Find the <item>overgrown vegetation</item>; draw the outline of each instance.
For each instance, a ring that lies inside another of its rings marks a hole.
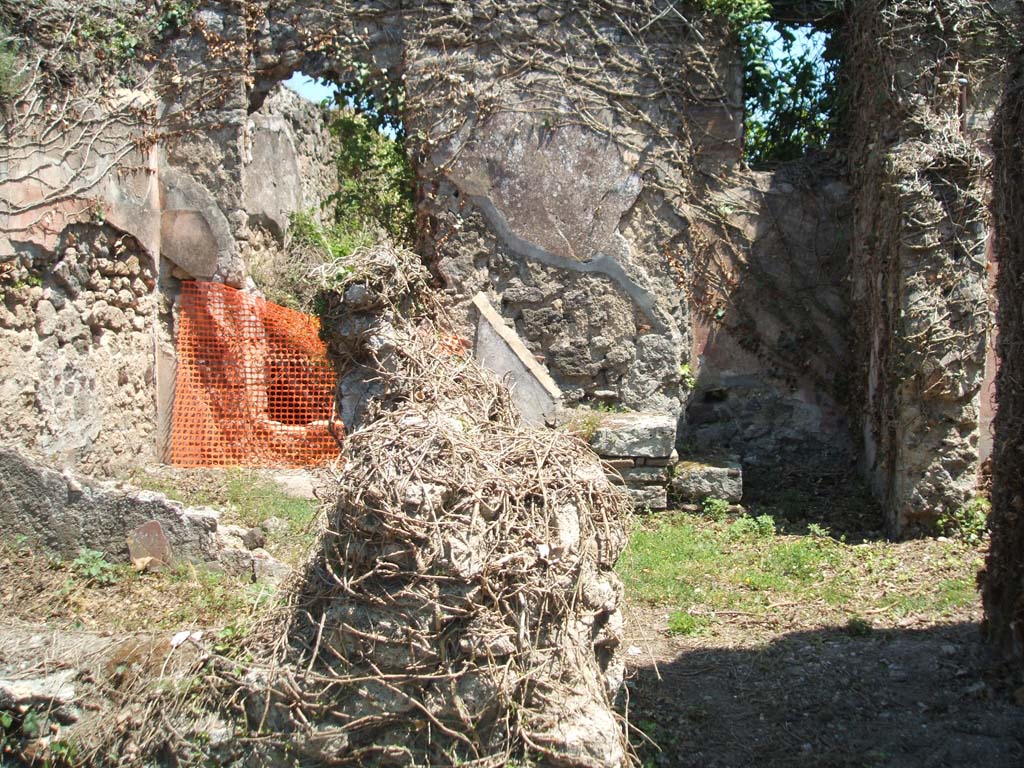
[[[410,245],[414,236],[413,171],[400,134],[388,123],[392,135],[385,134],[372,118],[348,108],[339,110],[331,125],[332,134],[337,138],[339,147],[337,167],[341,187],[329,200],[335,205],[335,221],[349,230],[381,228],[397,245]]]
[[[829,46],[827,33],[808,25],[797,26],[771,21],[772,6],[767,0],[705,0],[705,7],[710,13],[723,17],[736,36],[744,66],[745,137],[744,148],[748,163],[757,168],[799,158],[826,147],[831,133],[837,95],[835,84],[837,61]]]
[[[17,42],[4,25],[0,24],[0,105],[9,103],[20,93],[22,86],[22,67],[17,50]]]
[[[972,546],[980,545],[986,537],[988,529],[988,517],[991,510],[991,503],[985,497],[976,497],[960,507],[950,512],[945,512],[937,519],[937,526],[941,534],[958,540]]]
[[[701,506],[702,513],[707,517],[713,520],[719,521],[725,518],[729,510],[729,502],[723,499],[714,497],[708,497],[703,500]]]
[[[87,549],[80,550],[78,557],[70,563],[74,573],[88,585],[93,586],[108,586],[113,584],[117,581],[118,573],[114,565],[107,561],[103,552]]]
[[[186,565],[162,571],[142,573],[128,565],[110,563],[102,552],[84,549],[73,561],[62,560],[24,542],[0,543],[0,594],[7,618],[35,622],[44,621],[60,628],[100,631],[130,631],[212,626],[244,626],[274,594],[270,585],[212,570]]]
[[[293,566],[298,566],[309,551],[316,536],[317,502],[287,494],[260,470],[236,469],[222,470],[169,470],[156,473],[139,470],[131,479],[139,487],[164,493],[171,498],[193,506],[211,506],[221,510],[221,523],[253,527],[262,526],[266,530],[267,540],[264,548],[274,557]]]
[[[414,237],[414,174],[404,146],[404,131],[394,109],[401,103],[389,89],[387,97],[346,85],[338,90],[336,102],[346,105],[333,108],[330,127],[337,145],[336,166],[340,188],[323,204],[327,215],[319,216],[312,210],[294,212],[290,218],[284,258],[264,267],[254,266],[254,276],[269,300],[307,312],[318,311],[315,301],[325,272],[345,277],[348,259],[355,250],[386,240],[402,247],[411,247]]]

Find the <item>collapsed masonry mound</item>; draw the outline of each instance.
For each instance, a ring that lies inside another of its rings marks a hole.
[[[512,406],[508,391],[471,359],[453,350],[450,333],[427,319],[405,320],[397,310],[423,282],[415,255],[379,248],[359,255],[373,268],[349,266],[349,278],[328,296],[325,331],[332,350],[373,386],[377,394],[345,446],[347,463],[318,556],[311,561],[293,605],[288,631],[289,652],[299,669],[316,669],[321,687],[316,699],[330,702],[330,716],[320,718],[304,743],[316,756],[355,762],[503,765],[524,752],[563,766],[617,766],[629,761],[625,736],[609,703],[622,682],[623,664],[619,653],[622,585],[611,568],[625,543],[623,524],[629,503],[606,479],[599,461],[583,442],[565,433],[525,428]],[[329,755],[320,752],[328,733]]]
[[[610,702],[622,683],[620,581],[611,568],[626,542],[623,523],[630,501],[607,480],[597,457],[570,434],[523,427],[505,388],[456,347],[449,332],[425,317],[442,314],[423,289],[425,279],[415,255],[379,247],[350,259],[326,299],[325,335],[334,357],[345,364],[342,383],[368,395],[359,426],[346,441],[346,466],[329,507],[316,554],[285,591],[285,604],[256,628],[244,648],[229,652],[208,644],[192,679],[204,682],[181,697],[163,695],[161,721],[137,723],[113,736],[118,742],[94,753],[124,753],[128,741],[138,745],[133,755],[173,755],[179,763],[274,765],[297,760],[316,764],[504,766],[523,757],[550,765],[617,768],[633,762],[622,725]]]
[[[339,713],[334,728],[350,725],[344,758],[357,762],[381,760],[398,764],[452,764],[459,760],[501,765],[524,751],[563,765],[614,766],[627,762],[624,736],[609,703],[622,681],[623,666],[619,653],[621,584],[611,569],[625,542],[622,525],[627,503],[608,483],[598,461],[584,444],[567,434],[523,428],[510,406],[508,394],[467,358],[435,352],[432,329],[390,333],[386,365],[379,369],[388,386],[387,406],[346,444],[348,463],[319,557],[310,565],[289,636],[304,665],[314,659]]]

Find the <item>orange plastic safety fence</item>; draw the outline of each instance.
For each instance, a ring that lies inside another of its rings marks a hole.
[[[178,362],[170,444],[170,463],[186,467],[225,466],[296,467],[313,465],[339,455],[339,446],[330,431],[341,434],[342,424],[333,420],[333,396],[335,374],[319,336],[318,319],[214,282],[183,282],[177,345]]]

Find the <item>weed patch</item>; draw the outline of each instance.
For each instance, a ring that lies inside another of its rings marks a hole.
[[[14,545],[0,542],[0,598],[10,619],[48,623],[68,629],[123,631],[153,630],[226,625],[244,626],[259,609],[276,597],[270,584],[186,564],[176,568],[153,573],[141,573],[126,565],[109,563],[101,553],[86,549],[74,560],[63,560],[21,543]]]
[[[676,635],[711,632],[728,618],[742,615],[747,622],[776,622],[779,610],[784,608],[791,626],[830,623],[850,629],[850,617],[870,616],[872,621],[898,621],[910,618],[943,619],[975,601],[974,576],[980,564],[981,554],[953,541],[868,542],[851,544],[831,538],[822,532],[800,535],[777,533],[771,516],[742,517],[731,522],[697,518],[681,512],[639,522],[617,566],[630,600],[668,609],[668,632]]]
[[[274,557],[293,566],[300,564],[308,553],[316,537],[315,523],[319,508],[315,501],[289,495],[263,473],[252,469],[183,471],[172,474],[156,474],[140,471],[132,478],[132,482],[142,488],[161,492],[171,498],[193,506],[210,506],[221,510],[223,523],[248,527],[264,526],[267,534],[266,550]],[[263,526],[271,519],[279,521],[277,525]]]
[[[951,512],[945,513],[938,518],[937,525],[940,532],[945,536],[959,540],[970,546],[976,546],[982,543],[986,536],[988,527],[988,517],[991,510],[991,504],[986,498],[976,497],[963,506]]]
[[[696,615],[683,611],[678,610],[671,613],[668,618],[668,630],[670,634],[687,636],[697,634],[707,626],[709,622],[706,617]]]

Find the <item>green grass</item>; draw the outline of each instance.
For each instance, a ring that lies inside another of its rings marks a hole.
[[[670,634],[677,635],[692,635],[700,633],[709,623],[707,617],[691,614],[684,611],[677,610],[670,614],[668,618],[668,630]]]
[[[959,543],[930,540],[850,544],[817,532],[811,535],[777,535],[769,517],[711,520],[681,513],[639,520],[618,566],[630,600],[669,609],[668,632],[685,635],[706,631],[725,619],[716,614],[740,614],[769,619],[780,605],[799,612],[798,621],[829,621],[841,626],[853,617],[869,613],[873,619],[894,619],[914,615],[940,620],[975,602],[974,576],[980,564],[980,553]]]
[[[83,550],[75,559],[64,559],[22,543],[0,543],[0,583],[7,584],[5,609],[10,616],[30,621],[43,621],[58,626],[77,629],[123,631],[188,628],[198,626],[246,625],[261,606],[276,598],[273,585],[260,581],[253,583],[248,575],[233,575],[205,566],[186,564],[153,572],[140,572],[128,564],[110,563],[99,551]]]
[[[257,471],[233,468],[222,470],[206,470],[187,473],[180,476],[138,472],[131,481],[140,487],[161,492],[171,498],[193,506],[210,506],[222,511],[221,522],[249,527],[258,526],[273,516],[285,522],[281,529],[268,532],[266,548],[271,555],[292,565],[298,564],[307,554],[315,539],[316,532],[314,524],[319,509],[316,501],[290,496],[275,483]]]

